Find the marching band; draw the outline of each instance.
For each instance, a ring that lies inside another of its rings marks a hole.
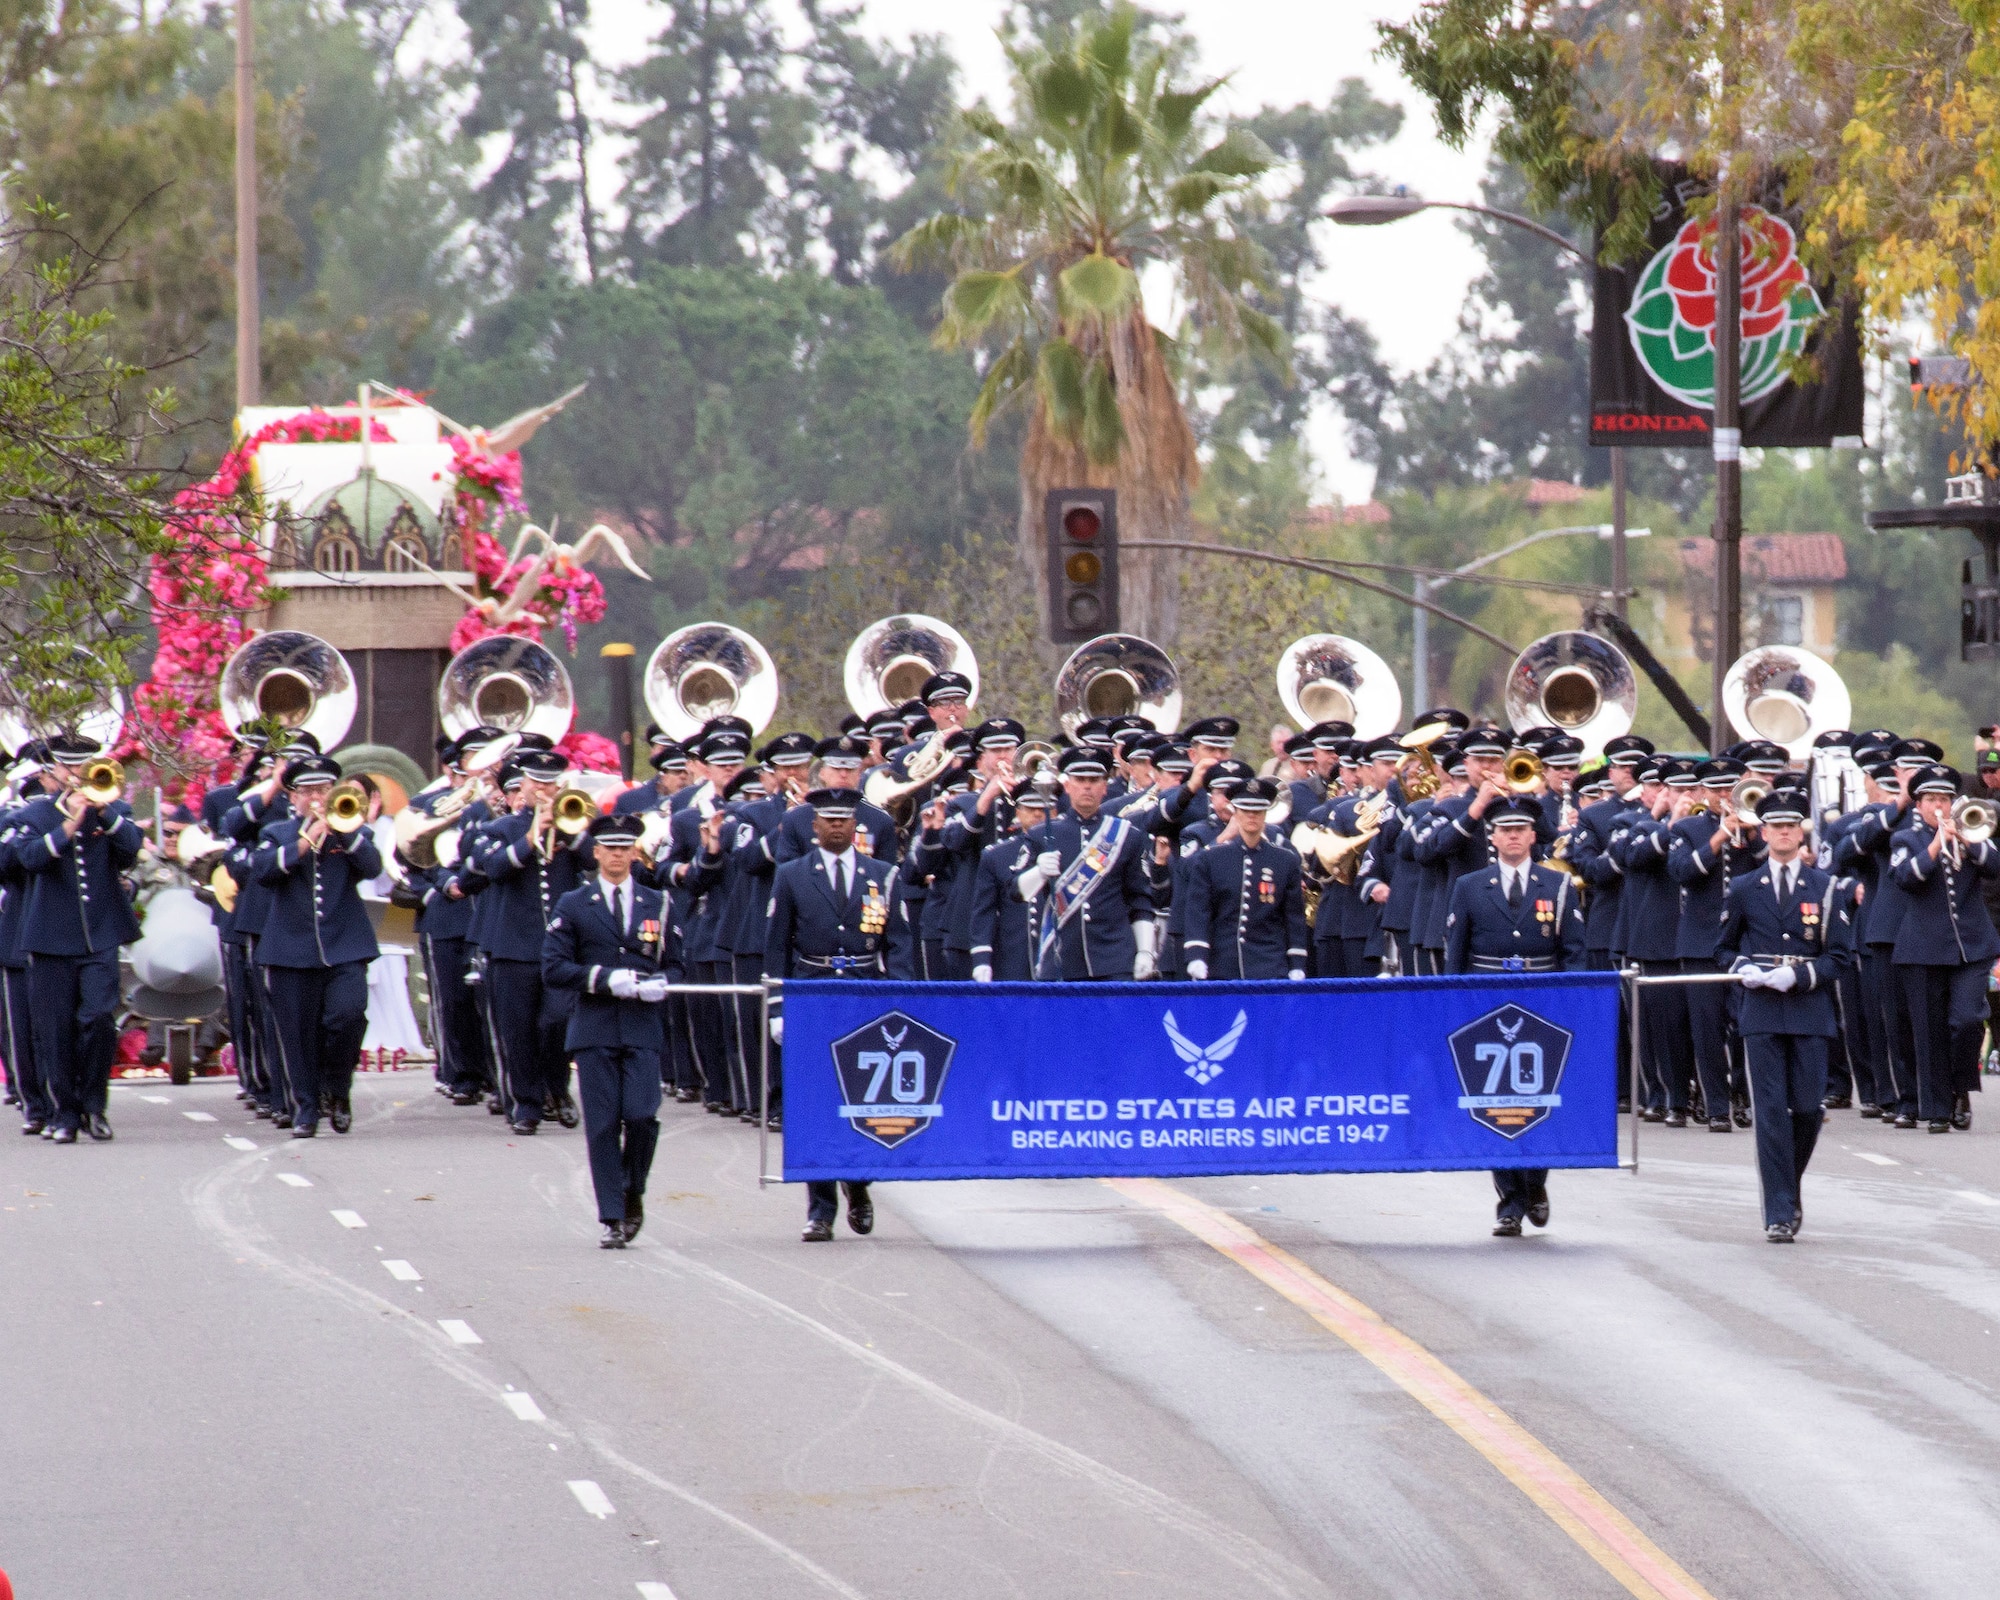
[[[1513,663],[1501,723],[1429,707],[1403,728],[1401,695],[1380,656],[1339,635],[1309,635],[1282,655],[1278,689],[1300,730],[1268,773],[1235,758],[1242,725],[1224,714],[1182,721],[1179,673],[1147,640],[1111,635],[1078,649],[1057,680],[1059,731],[1043,742],[1012,717],[978,715],[979,667],[965,639],[937,619],[901,614],[856,638],[844,674],[852,712],[834,732],[765,734],[778,709],[778,674],[761,643],[721,623],[679,630],[647,663],[648,772],[637,784],[568,769],[571,686],[559,660],[530,640],[491,637],[454,657],[440,687],[439,777],[394,817],[392,850],[377,848],[377,785],[332,758],[355,707],[339,653],[307,634],[262,634],[225,668],[218,702],[237,742],[238,780],[210,789],[176,853],[215,922],[241,1099],[295,1138],[348,1133],[376,939],[361,888],[387,872],[394,902],[415,911],[440,1093],[530,1136],[551,1122],[585,1131],[606,1249],[637,1236],[663,1099],[782,1128],[783,1003],[759,1004],[757,986],[802,977],[986,983],[1405,977],[1592,969],[1677,980],[1639,985],[1637,1116],[1674,1127],[1755,1128],[1767,1237],[1785,1243],[1803,1226],[1800,1181],[1824,1116],[1838,1110],[1936,1134],[1969,1127],[1986,1051],[2000,871],[2000,752],[1967,782],[1929,741],[1849,728],[1846,690],[1817,657],[1776,646],[1750,652],[1730,671],[1724,709],[1743,740],[1717,756],[1679,757],[1631,733],[1637,680],[1617,647],[1586,633],[1551,634]],[[37,731],[18,718],[0,724],[12,758],[0,832],[0,1048],[25,1132],[59,1143],[111,1139],[106,1093],[120,1008],[118,952],[141,932],[124,882],[143,849],[105,723]],[[1546,1173],[1499,1174],[1498,1235],[1549,1222]],[[812,1186],[805,1240],[831,1240],[840,1196],[833,1184]],[[845,1194],[852,1231],[873,1228],[866,1185]]]

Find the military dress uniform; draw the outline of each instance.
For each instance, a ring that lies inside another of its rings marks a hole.
[[[1037,909],[1024,902],[1018,891],[1018,878],[1033,867],[1037,855],[1023,831],[1016,830],[983,850],[975,877],[969,933],[974,981],[1024,982],[1032,979],[1036,951]],[[1046,813],[1038,809],[1033,814],[1038,818]]]
[[[1716,849],[1712,842],[1718,827],[1718,816],[1704,809],[1680,820],[1669,829],[1668,875],[1680,886],[1681,905],[1676,949],[1683,973],[1713,973],[1727,883],[1755,869],[1764,851],[1754,837]],[[1686,986],[1685,999],[1689,1040],[1709,1126],[1713,1132],[1731,1129],[1732,1089],[1730,1079],[1728,986],[1708,984]],[[1738,770],[1727,773],[1731,786],[1740,772],[1740,763],[1731,763]]]
[[[1671,824],[1642,805],[1634,805],[1621,820],[1612,847],[1624,871],[1619,941],[1626,958],[1649,976],[1680,974],[1680,888],[1667,870],[1673,842]],[[1693,1060],[1688,1008],[1683,985],[1654,985],[1639,991],[1638,1000],[1642,1030],[1641,1060],[1643,1107],[1647,1119],[1684,1125],[1689,1107]],[[1668,763],[1669,771],[1686,764]]]
[[[907,947],[913,932],[898,914],[896,868],[849,848],[833,860],[817,843],[810,854],[779,867],[774,877],[765,960],[766,976],[783,982],[798,979],[866,980],[908,975]],[[808,1240],[823,1241],[838,1210],[839,1186],[831,1180],[808,1184]],[[873,1226],[873,1211],[866,1182],[846,1184],[850,1225],[865,1235]],[[852,814],[855,801],[851,791],[820,790],[808,797],[816,812],[829,815]],[[903,961],[896,961],[898,941],[904,946]],[[774,1031],[782,1043],[782,1020]]]
[[[1526,862],[1513,872],[1497,861],[1485,869],[1460,876],[1453,886],[1446,916],[1444,970],[1447,974],[1574,971],[1582,968],[1586,954],[1584,924],[1571,876],[1563,870]],[[1516,1235],[1523,1217],[1540,1226],[1548,1222],[1547,1169],[1496,1169],[1492,1174],[1497,1196],[1496,1233]],[[1539,810],[1532,797],[1513,797],[1490,805],[1487,818],[1493,822],[1515,817],[1528,824]]]
[[[1041,894],[1052,897],[1079,858],[1088,858],[1090,877],[1071,879],[1077,886],[1066,918],[1050,904],[1042,914],[1059,920],[1038,960],[1036,977],[1043,981],[1129,980],[1152,971],[1154,952],[1154,901],[1146,870],[1151,848],[1147,831],[1100,814],[1086,822],[1073,815],[1052,819],[1026,834],[1039,860],[1054,854],[1055,875],[1045,874]],[[1097,753],[1081,748],[1064,752],[1061,769],[1066,777],[1103,769]]]
[[[457,1104],[472,1105],[497,1086],[475,992],[466,980],[472,964],[473,948],[469,941],[475,900],[458,888],[454,871],[439,864],[428,868],[405,868],[422,901],[414,924],[424,959],[430,999],[430,1024],[438,1061],[437,1076]],[[442,789],[414,796],[409,803],[425,816],[434,816],[436,806],[450,791]],[[463,752],[454,744],[442,754],[452,762]]]
[[[658,1139],[662,1095],[663,1004],[667,985],[684,977],[668,897],[630,877],[615,886],[595,874],[559,899],[544,939],[541,974],[544,987],[574,996],[565,1024],[564,1047],[576,1064],[590,1170],[605,1247],[619,1248],[636,1236],[643,1221],[643,1198]],[[638,831],[630,813],[600,818],[590,827],[593,843],[637,843]]]
[[[273,1030],[289,1095],[293,1137],[314,1137],[324,1103],[338,1133],[351,1127],[350,1092],[367,1022],[367,966],[380,953],[358,887],[381,874],[383,864],[370,828],[363,827],[350,834],[328,833],[317,851],[300,842],[306,822],[297,815],[264,827],[251,867],[256,880],[272,892],[269,908],[255,950],[271,1004]],[[341,775],[337,763],[321,756],[287,766],[288,786],[303,780],[331,783]]]
[[[138,858],[143,838],[126,802],[87,808],[73,838],[64,830],[65,815],[54,796],[44,795],[24,808],[14,854],[28,878],[20,944],[29,959],[28,988],[35,1019],[33,1043],[44,1082],[53,1101],[52,1137],[70,1143],[86,1122],[94,1138],[110,1138],[107,1112],[109,1076],[116,1048],[120,946],[137,940],[140,930],[120,877]]]
[[[2000,876],[2000,847],[1993,842],[1947,844],[1934,859],[1929,852],[1936,831],[1921,822],[1894,835],[1889,873],[1909,900],[1897,930],[1893,959],[1911,1029],[1917,1082],[1918,1116],[1935,1134],[1949,1131],[1955,1112],[1969,1125],[1969,1094],[1979,1089],[1979,1046],[1986,1019],[1987,976],[2000,951],[2000,941],[1983,901],[1981,881]],[[1955,794],[1960,786],[1955,771],[1933,766],[1912,776],[1912,794]]]
[[[1745,1042],[1765,1224],[1775,1243],[1795,1236],[1800,1216],[1800,1184],[1824,1119],[1827,1044],[1838,1031],[1833,995],[1839,971],[1853,957],[1845,931],[1828,923],[1830,876],[1801,858],[1782,868],[1774,862],[1729,882],[1716,958],[1719,968],[1747,974],[1738,1025]],[[1763,819],[1800,820],[1805,809],[1787,794],[1773,794],[1759,808]]]
[[[1895,941],[1910,900],[1889,869],[1893,840],[1913,816],[1900,801],[1880,801],[1864,806],[1836,845],[1836,866],[1857,877],[1863,888],[1856,942],[1864,1004],[1869,1005],[1877,1067],[1877,1093],[1882,1115],[1909,1129],[1915,1127],[1919,1098],[1912,1028],[1894,958]]]
[[[1183,880],[1188,904],[1182,947],[1184,968],[1190,976],[1217,979],[1304,979],[1308,932],[1304,914],[1300,857],[1266,835],[1252,849],[1239,839],[1210,846],[1193,860]],[[1253,779],[1231,797],[1234,807],[1254,812],[1268,810],[1277,791],[1273,779]]]
[[[4,1050],[6,1073],[20,1103],[24,1134],[39,1135],[50,1130],[55,1114],[53,1092],[34,1053],[33,1008],[28,981],[29,959],[21,941],[29,879],[16,854],[16,846],[28,836],[22,824],[28,808],[20,803],[0,813],[0,1050]]]
[[[291,1096],[285,1077],[284,1053],[279,1049],[267,977],[255,951],[271,906],[273,892],[255,877],[253,863],[264,827],[291,818],[292,811],[282,789],[267,799],[255,792],[262,784],[249,782],[249,771],[234,803],[224,812],[218,837],[228,838],[232,848],[225,862],[238,887],[231,929],[243,952],[246,1032],[253,1037],[258,1066],[254,1088],[258,1101],[258,1114],[280,1127],[290,1126]]]

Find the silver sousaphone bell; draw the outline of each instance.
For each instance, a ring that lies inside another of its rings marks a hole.
[[[1729,723],[1741,737],[1767,740],[1782,746],[1793,759],[1806,758],[1819,734],[1848,727],[1852,712],[1851,697],[1842,679],[1832,666],[1809,651],[1786,646],[1764,646],[1745,653],[1730,667],[1723,682],[1722,701]]]
[[[444,670],[436,696],[443,730],[455,738],[481,726],[495,727],[505,734],[535,733],[558,743],[568,732],[575,712],[571,679],[558,657],[536,641],[514,636],[495,635],[472,643],[453,657]]]
[[[768,650],[748,632],[719,622],[703,622],[680,628],[665,638],[649,658],[643,681],[643,696],[654,720],[667,736],[677,741],[689,739],[712,717],[728,714],[744,718],[760,733],[773,718],[779,698],[779,676]]]
[[[233,735],[254,722],[274,723],[287,731],[311,734],[324,752],[337,749],[351,725],[359,702],[353,674],[340,652],[318,636],[298,630],[275,630],[257,635],[238,647],[225,664],[218,689],[218,710]]]
[[[1288,716],[1302,729],[1330,720],[1351,723],[1358,738],[1372,739],[1394,731],[1402,717],[1402,693],[1391,668],[1374,650],[1354,639],[1326,632],[1300,637],[1285,649],[1276,666],[1277,689]]]
[[[1171,733],[1179,727],[1183,701],[1178,670],[1167,653],[1151,641],[1132,635],[1106,633],[1076,648],[1058,674],[1054,689],[1055,706],[1064,731],[1074,738],[1083,722],[1098,718],[1138,714],[1158,732]]]
[[[873,622],[853,639],[847,652],[843,672],[844,689],[851,708],[867,719],[919,697],[925,681],[938,672],[953,671],[966,675],[971,684],[967,707],[977,703],[980,681],[978,662],[970,645],[955,628],[931,616],[901,612]]]
[[[1637,677],[1628,658],[1616,644],[1586,631],[1566,630],[1544,635],[1522,650],[1511,665],[1505,682],[1504,703],[1511,726],[1517,731],[1551,725],[1582,740],[1586,759],[1599,755],[1607,742],[1630,731],[1638,704]]]

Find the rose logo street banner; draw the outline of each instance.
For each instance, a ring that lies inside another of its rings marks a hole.
[[[1181,984],[1008,984],[787,981],[784,991],[785,1179],[961,1179],[1614,1166],[1616,1158],[1618,976],[1607,972],[1405,979]]]
[[[1687,205],[1708,193],[1680,167],[1662,167],[1663,197],[1651,234],[1652,253],[1640,261],[1596,269],[1591,371],[1593,444],[1704,448],[1711,432],[1716,378],[1717,298],[1716,223],[1712,213],[1691,217]],[[1863,393],[1858,330],[1851,306],[1837,303],[1828,286],[1815,284],[1799,259],[1796,226],[1772,195],[1765,204],[1745,204],[1739,211],[1741,369],[1744,445],[1792,447],[1822,446],[1861,433]],[[1818,376],[1804,383],[1792,376],[1801,357],[1811,360]]]

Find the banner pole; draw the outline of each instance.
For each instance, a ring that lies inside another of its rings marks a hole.
[[[759,1075],[760,1110],[758,1136],[759,1142],[759,1190],[774,1182],[769,1174],[768,1154],[770,1109],[769,1088],[770,1018],[771,1014],[772,982],[767,979],[759,988],[760,1050]]]
[[[1637,976],[1640,969],[1635,966],[1626,968],[1624,975],[1631,1015],[1629,1030],[1629,1089],[1628,1102],[1631,1119],[1631,1170],[1636,1173],[1639,1167],[1639,1141],[1641,1117],[1641,1038],[1640,991]]]

